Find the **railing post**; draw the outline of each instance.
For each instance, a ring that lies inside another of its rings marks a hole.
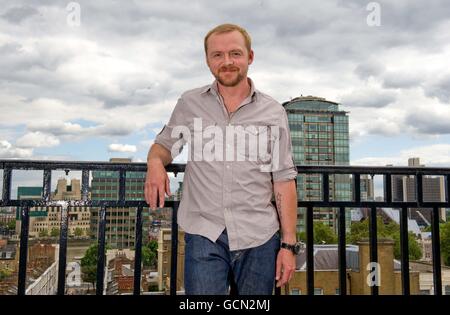
[[[313,207],[308,205],[306,216],[306,238],[307,236],[306,244],[306,266],[307,270],[306,274],[307,286],[307,295],[314,295],[314,247],[313,224]]]
[[[378,258],[377,235],[377,222],[376,207],[371,207],[370,217],[369,222],[369,228],[370,250],[370,262],[373,263],[378,263]],[[377,280],[376,282],[372,284],[371,289],[372,295],[378,295],[379,293],[378,282]],[[379,270],[375,270],[377,271],[377,275],[376,276],[378,281],[378,274]]]
[[[100,223],[99,221],[98,242],[98,253],[97,272],[96,295],[103,295],[104,286],[104,282],[105,256],[105,247],[106,239],[105,241],[106,219],[106,206],[102,206],[99,215]]]
[[[417,205],[419,207],[421,207],[424,201],[423,198],[423,178],[422,174],[417,174],[416,177],[416,187],[417,197],[416,195]]]
[[[143,207],[139,206],[137,209],[136,223],[135,242],[135,255],[134,278],[134,284],[133,295],[140,295],[141,276],[142,254],[142,227],[143,223],[142,216]],[[145,292],[145,287],[144,290]]]
[[[171,237],[171,262],[170,285],[170,295],[172,296],[176,295],[177,289],[177,270],[178,240],[178,233],[177,214],[179,205],[179,201],[174,201],[173,208],[172,218]]]
[[[89,170],[82,170],[82,174],[81,191],[81,196],[83,201],[87,201],[89,196]]]
[[[119,202],[121,203],[125,202],[126,194],[126,171],[122,169],[119,172]]]
[[[409,263],[409,255],[408,232],[408,218],[407,214],[408,208],[403,206],[400,212],[400,225],[401,259],[402,286],[403,295],[410,295],[410,284]]]
[[[345,207],[340,207],[339,210],[338,238],[338,257],[339,261],[338,265],[339,271],[339,291],[340,295],[347,295],[346,277],[347,279],[346,266],[346,242],[345,211]]]
[[[327,173],[325,173],[321,176],[323,177],[322,179],[323,201],[325,202],[329,202],[329,174]]]
[[[354,188],[355,193],[354,197],[355,203],[360,203],[361,201],[361,181],[360,174],[353,174],[354,179],[354,183],[355,187]]]
[[[432,246],[433,268],[433,272],[434,294],[437,295],[442,295],[442,289],[441,266],[440,244],[439,217],[439,207],[433,207],[432,212],[432,223],[431,221],[432,229]]]
[[[386,174],[384,177],[384,194],[385,202],[388,203],[392,203],[392,181],[391,174]]]
[[[45,169],[43,175],[43,200],[44,202],[48,202],[50,201],[51,193],[51,170],[47,169]]]
[[[3,182],[2,197],[2,201],[4,204],[5,205],[10,201],[11,187],[12,173],[12,169],[10,168],[5,168],[3,171]]]
[[[18,295],[26,295],[26,285],[27,263],[28,246],[29,226],[29,212],[30,206],[26,205],[21,207],[21,211],[20,215],[21,219],[21,225],[20,248],[19,266],[18,279]]]
[[[68,223],[69,225],[68,216],[69,218],[68,211],[68,205],[65,201],[61,208],[61,220],[60,224],[61,228],[60,230],[59,251],[59,257],[58,276],[58,280],[57,295],[64,295],[65,291],[66,269],[67,240],[68,230]]]

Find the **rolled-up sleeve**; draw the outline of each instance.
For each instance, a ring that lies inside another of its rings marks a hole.
[[[278,162],[274,166],[272,171],[273,181],[275,182],[292,180],[295,179],[298,173],[293,159],[292,152],[292,146],[290,133],[287,115],[283,108],[279,124],[278,145],[278,153],[276,149],[272,152],[278,156],[273,157],[273,161]]]
[[[184,145],[187,141],[186,136],[186,132],[188,132],[188,127],[186,111],[186,107],[184,102],[182,98],[180,98],[177,103],[167,124],[164,125],[162,129],[157,135],[154,142],[161,145],[171,152],[173,158],[180,154],[182,150]]]

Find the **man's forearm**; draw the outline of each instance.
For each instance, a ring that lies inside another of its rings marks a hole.
[[[164,167],[172,162],[172,157],[170,151],[161,145],[160,145],[156,143],[151,146],[147,158],[147,162],[148,164],[150,160],[155,159],[159,159],[163,163]]]
[[[274,182],[274,191],[278,214],[280,219],[282,236],[282,241],[292,244],[296,242],[296,235],[297,213],[297,195],[295,183],[295,180],[289,180],[291,181]]]

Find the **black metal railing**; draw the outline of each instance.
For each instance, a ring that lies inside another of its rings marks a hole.
[[[400,208],[400,234],[402,287],[404,296],[410,293],[407,208],[432,208],[432,246],[434,293],[438,295],[442,295],[442,285],[439,228],[439,207],[450,208],[449,198],[450,182],[450,168],[372,167],[330,166],[297,166],[300,175],[319,174],[321,178],[321,200],[307,201],[298,201],[298,207],[306,207],[306,266],[307,294],[314,295],[314,275],[313,212],[315,207],[338,208],[338,249],[339,291],[342,296],[347,294],[345,214],[348,208],[370,208],[369,229],[370,262],[378,262],[377,249],[376,208]],[[13,206],[21,207],[21,221],[19,265],[18,278],[18,295],[24,295],[26,291],[26,274],[30,207],[61,206],[61,225],[59,243],[59,263],[57,294],[62,296],[65,292],[67,243],[68,237],[68,208],[74,206],[99,207],[98,244],[98,258],[96,288],[96,294],[102,295],[104,291],[105,248],[106,240],[105,236],[107,208],[114,207],[137,207],[135,239],[134,294],[140,295],[143,209],[149,207],[144,200],[126,200],[126,172],[146,172],[146,164],[142,163],[76,162],[9,160],[0,160],[0,167],[3,171],[3,186],[0,207]],[[43,195],[41,200],[23,200],[11,199],[12,170],[43,170]],[[51,173],[58,170],[73,171],[82,171],[81,200],[71,200],[67,201],[51,200]],[[89,179],[90,171],[119,171],[119,188],[117,200],[89,200]],[[172,207],[170,294],[176,296],[177,280],[178,233],[177,214],[179,201],[166,201],[166,205]],[[417,201],[412,202],[392,201],[392,175],[415,176]],[[360,180],[361,175],[380,175],[384,177],[384,201],[369,201],[361,200]],[[423,176],[445,176],[446,201],[428,202],[423,200]],[[330,198],[330,176],[340,174],[352,176],[353,200],[340,201]],[[166,167],[166,171],[176,174],[185,171],[185,164],[171,164]],[[372,294],[377,295],[379,290],[377,286],[372,286]],[[280,295],[280,288],[275,292]]]

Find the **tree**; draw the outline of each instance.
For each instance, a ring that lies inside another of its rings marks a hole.
[[[86,250],[85,254],[81,260],[82,281],[90,283],[95,287],[96,280],[97,276],[98,251],[98,245],[99,244],[95,243],[90,245],[88,249]],[[107,249],[109,249],[109,246],[105,246],[105,254]]]
[[[52,228],[50,234],[51,237],[58,237],[60,235],[60,231],[59,228]]]
[[[413,260],[417,260],[421,259],[422,255],[422,249],[418,242],[416,240],[414,233],[410,232],[409,231],[408,236],[408,237],[409,259]],[[400,259],[401,257],[400,235],[400,231],[399,230],[397,234],[392,234],[392,236],[395,242],[394,247],[394,255],[396,259]]]
[[[15,221],[11,221],[7,223],[7,226],[8,230],[13,231],[11,230],[15,230],[16,226],[16,222]]]
[[[381,217],[377,216],[377,238],[388,238],[394,240],[394,256],[397,260],[401,258],[400,238],[400,227],[396,222],[392,221],[387,224],[384,224]],[[363,220],[365,221],[352,223],[350,233],[347,234],[347,244],[355,244],[362,239],[367,239],[369,236],[369,220]],[[409,250],[409,260],[419,260],[422,256],[422,250],[415,237],[413,233],[409,232],[408,234]]]
[[[12,273],[13,272],[9,269],[5,268],[4,269],[0,269],[0,282],[4,280],[5,278],[9,277]]]
[[[48,237],[48,229],[45,229],[39,232],[39,237]]]
[[[450,266],[450,222],[446,223],[441,225],[440,232],[440,233],[441,255],[445,265]]]
[[[74,235],[78,237],[83,235],[83,230],[79,227],[77,227],[74,232]]]
[[[142,248],[142,259],[144,267],[149,267],[147,268],[156,267],[157,259],[157,251],[158,245],[157,241],[153,240],[152,240],[145,244]]]
[[[326,225],[322,222],[314,222],[313,224],[313,228],[314,244],[336,244],[337,242],[337,237],[335,233],[332,228]],[[306,232],[302,232],[298,233],[298,239],[303,242],[306,242]]]

